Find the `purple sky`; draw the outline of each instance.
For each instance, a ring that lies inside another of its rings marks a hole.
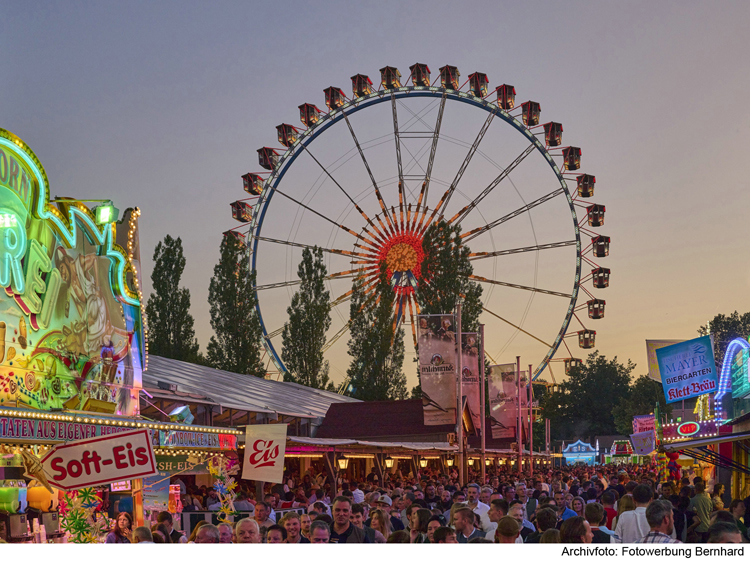
[[[688,338],[715,313],[748,312],[747,293],[750,277],[746,248],[750,192],[743,172],[750,133],[750,78],[747,61],[750,45],[747,27],[750,5],[740,2],[462,2],[412,2],[381,2],[360,6],[350,2],[186,3],[4,2],[0,26],[4,78],[0,92],[0,125],[26,140],[47,169],[52,193],[83,198],[111,197],[120,208],[141,207],[141,240],[145,274],[150,276],[153,247],[166,233],[182,237],[188,264],[182,282],[190,288],[197,333],[203,348],[211,335],[206,293],[223,231],[233,226],[228,203],[242,197],[240,174],[259,170],[254,150],[264,145],[277,146],[274,126],[282,122],[299,124],[297,106],[307,100],[324,109],[323,88],[335,84],[351,95],[350,75],[365,73],[375,80],[384,65],[398,66],[404,75],[415,61],[429,63],[434,75],[446,63],[458,66],[464,80],[475,69],[488,74],[491,88],[502,83],[515,84],[520,102],[531,98],[542,103],[542,120],[564,123],[564,143],[583,148],[583,169],[597,176],[596,200],[608,208],[603,234],[612,236],[612,254],[603,264],[612,268],[612,288],[600,292],[607,301],[606,319],[591,324],[598,332],[597,346],[604,354],[638,362],[637,373],[646,373],[645,338]],[[331,355],[333,379],[339,381],[348,364],[343,340]],[[541,349],[520,339],[518,348],[498,357],[510,362],[518,351],[529,364]],[[282,321],[291,289],[267,308],[269,320]],[[351,141],[328,142],[331,160],[351,150]],[[283,280],[297,264],[289,260],[267,270]],[[496,139],[481,148],[491,155]],[[487,316],[488,333],[499,325]]]

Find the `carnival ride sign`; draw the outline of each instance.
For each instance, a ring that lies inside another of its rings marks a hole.
[[[40,162],[26,144],[13,134],[0,128],[0,404],[44,410],[65,408],[131,415],[137,411],[144,347],[139,290],[136,277],[139,270],[137,223],[138,210],[128,209],[120,222],[97,222],[95,215],[84,203],[71,199],[50,199],[48,179]]]
[[[703,394],[715,392],[718,388],[718,378],[715,364],[713,348],[713,341],[711,336],[705,336],[691,340],[657,349],[656,353],[667,403],[673,402],[698,396]]]
[[[49,483],[63,490],[72,490],[150,476],[156,474],[157,467],[148,429],[140,429],[126,432],[76,441],[56,446],[40,460]]]
[[[246,432],[242,479],[262,481],[272,483],[283,483],[287,428],[287,424],[270,424],[268,425],[247,425]]]

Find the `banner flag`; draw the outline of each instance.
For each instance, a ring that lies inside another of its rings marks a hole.
[[[640,455],[649,455],[655,448],[655,437],[653,431],[644,431],[646,432],[641,432],[630,435],[632,445],[635,454]]]
[[[653,414],[648,415],[640,415],[634,416],[633,421],[633,429],[634,433],[637,433],[655,430],[655,418]]]
[[[518,394],[516,384],[516,369],[515,364],[505,364],[501,365],[490,366],[489,377],[489,396],[492,439],[516,438],[518,406]],[[528,403],[526,385],[527,375],[525,371],[521,371],[521,408],[527,407]]]
[[[287,424],[267,424],[263,425],[247,425],[246,433],[242,479],[261,481],[280,484],[284,482],[283,475],[284,471]]]
[[[683,342],[684,340],[679,339],[677,340],[646,340],[647,352],[647,358],[649,370],[648,376],[656,381],[660,382],[662,381],[659,369],[658,362],[656,355],[656,350],[668,346]]]
[[[462,333],[462,395],[466,397],[474,427],[478,430],[481,426],[481,417],[484,413],[483,409],[480,403],[479,356],[478,333],[473,332],[471,333]]]
[[[451,314],[418,316],[418,354],[424,418],[424,425],[455,424],[457,395],[456,378],[456,345],[455,316]]]
[[[667,403],[678,401],[717,391],[718,383],[713,347],[713,337],[708,335],[657,349],[656,353]]]

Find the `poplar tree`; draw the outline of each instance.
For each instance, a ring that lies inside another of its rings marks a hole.
[[[301,282],[299,290],[293,295],[291,303],[287,311],[289,320],[285,323],[282,333],[282,359],[287,369],[283,380],[287,382],[294,382],[314,388],[325,389],[329,387],[329,365],[323,354],[323,348],[326,342],[326,333],[331,324],[330,311],[330,293],[325,287],[324,279],[328,273],[323,260],[323,251],[318,247],[304,249],[297,273]]]
[[[394,328],[394,312],[395,294],[386,273],[385,265],[382,263],[375,291],[366,294],[364,281],[360,277],[355,283],[350,306],[351,334],[348,353],[353,358],[347,372],[351,396],[367,401],[403,399],[407,398],[406,377],[402,370],[405,350],[404,343],[404,330],[400,327]]]
[[[145,310],[148,321],[149,353],[155,355],[183,361],[199,363],[201,359],[198,342],[195,336],[194,320],[190,313],[190,294],[188,288],[180,288],[180,283],[186,262],[180,236],[175,240],[168,234],[156,247],[153,255],[154,267],[151,276],[153,292],[149,297]]]
[[[220,261],[214,268],[214,274],[210,281],[208,301],[210,305],[211,326],[216,334],[210,338],[207,350],[207,362],[213,367],[227,371],[264,377],[266,372],[260,357],[261,343],[261,326],[255,307],[255,273],[250,271],[249,253],[242,241],[229,234],[225,234],[220,249]]]
[[[481,296],[483,290],[481,285],[470,281],[469,277],[474,271],[469,257],[470,249],[462,244],[460,225],[449,225],[446,221],[441,221],[429,227],[423,239],[424,258],[421,267],[421,276],[418,281],[417,300],[423,314],[450,314],[455,312],[459,300],[462,304],[462,328],[465,333],[478,331],[479,317],[482,311]]]

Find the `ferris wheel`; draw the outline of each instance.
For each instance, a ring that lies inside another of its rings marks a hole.
[[[429,227],[442,220],[461,225],[463,243],[470,247],[473,272],[469,278],[483,285],[481,322],[486,324],[485,352],[494,363],[513,361],[515,355],[534,356],[534,381],[553,362],[563,363],[566,374],[582,362],[570,349],[595,347],[596,331],[582,321],[604,318],[605,301],[591,292],[609,286],[610,271],[595,260],[609,255],[610,238],[597,232],[604,222],[605,206],[586,200],[594,196],[595,176],[580,171],[581,148],[562,145],[563,126],[556,122],[541,123],[541,104],[529,100],[517,105],[514,85],[502,84],[490,92],[487,75],[475,71],[462,83],[456,66],[442,66],[433,82],[428,65],[416,63],[404,83],[397,67],[382,67],[377,89],[367,75],[351,76],[351,98],[339,87],[324,88],[326,113],[310,102],[299,105],[300,126],[282,122],[276,129],[280,147],[261,147],[257,152],[262,171],[242,175],[247,198],[231,203],[232,215],[242,225],[229,231],[247,245],[256,277],[256,299],[268,364],[284,373],[280,342],[289,302],[299,281],[296,274],[303,247],[318,246],[325,252],[333,320],[324,349],[330,359],[345,359],[350,310],[349,305],[354,281],[364,273],[366,289],[374,290],[380,262],[385,262],[396,297],[394,316],[398,326],[410,327],[416,345],[415,322],[419,309],[415,291],[423,257],[422,242]],[[588,298],[579,304],[581,292]]]

